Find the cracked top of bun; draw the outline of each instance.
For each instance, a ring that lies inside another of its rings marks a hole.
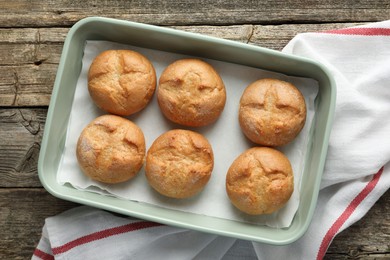
[[[137,52],[129,50],[108,50],[99,54],[93,61],[89,69],[88,76],[88,89],[91,97],[98,107],[110,113],[123,116],[127,116],[135,113],[143,109],[150,101],[154,93],[156,86],[156,75],[155,70],[151,62],[144,56]]]

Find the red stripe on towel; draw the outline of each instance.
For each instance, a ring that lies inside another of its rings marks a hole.
[[[41,258],[43,260],[54,260],[54,256],[50,254],[40,250],[40,249],[37,248],[35,249],[33,254],[37,257]]]
[[[349,28],[341,29],[331,30],[320,32],[321,33],[336,34],[349,35],[353,35],[372,36],[390,36],[390,28],[364,28],[360,27],[362,28]]]
[[[137,222],[128,224],[121,226],[103,230],[81,237],[67,243],[61,246],[53,248],[52,251],[54,255],[60,254],[68,251],[78,246],[98,240],[117,235],[133,231],[147,228],[152,227],[161,226],[162,224],[151,222],[146,221]]]
[[[317,254],[317,259],[323,259],[328,248],[331,242],[344,223],[345,223],[355,210],[360,204],[370,193],[375,187],[379,180],[384,168],[382,167],[373,177],[371,180],[355,198],[351,202],[344,211],[328,230],[323,239],[320,246],[319,250]]]

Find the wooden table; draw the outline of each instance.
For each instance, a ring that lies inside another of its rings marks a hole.
[[[102,16],[172,27],[182,30],[200,33],[279,50],[297,33],[340,28],[365,23],[390,19],[390,2],[379,0],[357,1],[352,0],[344,1],[295,1],[291,0],[277,1],[190,1],[186,0],[164,1],[119,1],[111,3],[107,1],[37,1],[15,0],[1,1],[0,8],[0,212],[1,233],[0,259],[19,259],[30,258],[40,237],[45,218],[62,212],[78,205],[55,198],[43,189],[37,176],[37,163],[49,102],[65,36],[72,25],[79,20],[88,16]],[[363,219],[337,236],[329,248],[326,259],[342,259],[356,257],[363,257],[367,259],[382,258],[390,259],[390,192],[388,191],[375,205]]]

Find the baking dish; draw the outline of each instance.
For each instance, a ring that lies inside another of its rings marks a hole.
[[[296,240],[304,234],[311,220],[316,204],[324,165],[335,106],[336,87],[331,74],[323,65],[315,61],[255,46],[217,38],[139,23],[99,17],[92,17],[81,20],[73,26],[66,37],[49,108],[41,148],[38,165],[38,171],[39,177],[45,189],[55,196],[67,200],[131,216],[175,226],[232,237],[277,245],[287,244]],[[315,102],[316,108],[316,113],[310,135],[309,155],[306,159],[300,193],[301,199],[298,210],[289,228],[276,228],[188,213],[155,206],[149,204],[122,200],[114,197],[78,190],[69,185],[60,185],[56,180],[56,175],[64,148],[68,122],[76,85],[81,70],[84,45],[87,40],[101,40],[122,43],[158,50],[189,55],[244,65],[293,76],[311,78],[317,81],[319,85],[319,92]]]

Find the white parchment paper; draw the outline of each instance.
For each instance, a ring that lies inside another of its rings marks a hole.
[[[299,187],[307,150],[309,132],[315,112],[314,105],[314,100],[318,92],[318,83],[311,79],[293,77],[249,67],[207,59],[202,59],[214,67],[221,76],[225,84],[227,93],[227,100],[225,108],[219,119],[212,125],[200,128],[186,128],[169,122],[160,112],[155,95],[149,105],[143,110],[134,115],[127,117],[142,129],[145,136],[147,150],[158,136],[171,129],[181,128],[194,130],[204,135],[212,145],[215,159],[215,164],[211,179],[203,191],[198,195],[192,198],[181,200],[166,198],[156,193],[148,184],[142,169],[135,178],[125,183],[110,185],[96,182],[84,176],[78,165],[75,153],[77,140],[84,127],[91,121],[105,112],[96,107],[89,95],[87,87],[87,78],[88,70],[92,61],[100,52],[110,49],[130,49],[138,52],[149,58],[155,67],[158,78],[166,66],[178,59],[190,57],[183,55],[142,48],[110,42],[98,41],[87,41],[85,47],[82,70],[78,80],[71,112],[64,152],[60,165],[57,180],[61,184],[69,183],[76,188],[113,196],[123,199],[137,201],[177,210],[232,220],[248,222],[275,227],[288,227],[291,223],[299,204]],[[279,211],[269,215],[259,216],[249,216],[236,210],[231,204],[226,194],[225,187],[225,179],[227,171],[234,159],[247,149],[255,145],[247,140],[241,131],[238,121],[238,106],[240,98],[246,86],[259,79],[267,77],[276,78],[290,82],[296,85],[304,95],[307,106],[307,120],[305,126],[297,138],[290,144],[279,149],[285,153],[290,160],[293,168],[295,181],[295,190],[287,205]]]

